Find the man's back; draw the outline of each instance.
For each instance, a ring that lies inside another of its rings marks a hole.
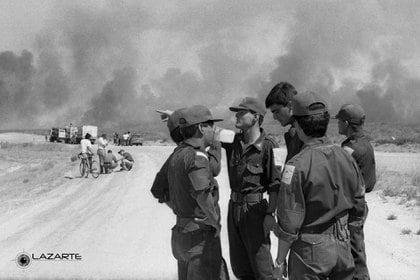
[[[129,161],[134,162],[134,160],[130,153],[126,152],[124,152],[122,156],[123,156],[123,158]]]
[[[365,182],[366,188],[367,193],[373,190],[373,188],[376,182],[376,166],[373,147],[370,143],[368,137],[361,132],[359,132],[346,139],[342,144],[342,147],[349,152],[356,161],[362,173]]]
[[[88,151],[88,147],[91,148],[92,148],[92,145],[89,139],[82,139],[80,143],[81,147],[81,152],[84,153],[89,153],[92,151]]]
[[[117,159],[115,155],[111,153],[107,153],[105,156],[105,158],[104,162],[109,163],[117,162]]]
[[[197,217],[204,218],[205,216],[194,197],[196,191],[200,191],[203,189],[210,188],[209,181],[210,174],[209,169],[209,162],[205,153],[195,149],[193,147],[186,144],[182,144],[176,148],[170,160],[168,168],[168,172],[169,194],[174,207],[173,209],[176,215],[187,218]],[[201,178],[194,177],[196,178],[192,182],[190,174],[193,172],[202,174]]]
[[[364,186],[361,180],[361,176],[356,165],[349,155],[340,147],[329,144],[327,138],[320,138],[309,144],[304,146],[301,152],[289,161],[285,168],[285,174],[282,180],[285,193],[281,195],[284,206],[279,202],[279,207],[286,209],[286,212],[290,210],[300,213],[299,218],[291,222],[292,226],[291,230],[295,231],[302,227],[309,227],[318,226],[330,222],[334,217],[343,212],[348,211],[354,216],[361,216],[360,212],[364,212]],[[293,201],[288,199],[294,192]],[[290,176],[286,175],[289,171]]]

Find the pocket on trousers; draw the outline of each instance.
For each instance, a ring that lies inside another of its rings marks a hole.
[[[332,252],[328,252],[329,247],[328,244],[328,235],[322,234],[302,234],[299,239],[295,242],[294,249],[305,261],[312,262],[322,262],[326,260],[330,256]]]
[[[182,261],[187,262],[194,257],[202,254],[205,241],[204,239],[205,235],[205,231],[201,229],[195,231],[189,232],[183,232],[183,228],[176,226],[172,229],[172,239],[171,237],[172,253],[176,259]]]
[[[171,244],[173,256],[178,260],[181,261],[186,261],[187,259],[187,253],[189,249],[191,246],[191,241],[188,234],[184,233],[182,233],[182,228],[175,226],[172,229]]]

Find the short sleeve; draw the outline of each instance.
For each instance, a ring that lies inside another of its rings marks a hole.
[[[199,150],[194,150],[189,153],[187,153],[186,158],[188,176],[192,184],[193,191],[202,191],[210,189],[210,182],[209,175],[210,177],[209,162],[208,155],[204,152]]]

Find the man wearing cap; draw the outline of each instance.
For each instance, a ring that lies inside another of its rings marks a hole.
[[[157,199],[159,203],[164,203],[168,205],[172,210],[172,207],[169,196],[169,192],[168,171],[169,163],[171,159],[172,153],[167,159],[159,171],[156,175],[153,183],[151,188],[151,192],[153,196]],[[179,119],[182,115],[182,110],[185,110],[187,108],[182,108],[175,111],[158,111],[161,115],[162,120],[165,120],[170,133],[171,139],[178,145],[184,139],[180,133],[179,123]]]
[[[286,142],[287,151],[286,162],[294,156],[299,153],[303,145],[303,143],[299,138],[296,133],[296,131],[291,120],[292,120],[291,103],[292,98],[297,94],[297,92],[293,85],[287,82],[281,82],[274,86],[266,98],[265,103],[266,108],[270,109],[273,115],[273,118],[279,122],[283,128],[290,125],[289,130],[284,134],[285,144]]]
[[[221,146],[219,142],[213,141],[213,142],[207,152],[210,168],[212,184],[213,184],[213,194],[218,213],[220,214],[220,209],[218,204],[219,196],[219,188],[217,180],[214,178],[220,173],[221,167]],[[171,154],[156,175],[151,190],[154,197],[161,203],[166,203],[170,207],[171,207],[169,195],[169,186],[167,173],[168,171],[168,167],[172,154]],[[167,126],[172,140],[178,145],[182,142],[183,138],[180,132],[179,120],[182,116],[182,112],[187,108],[182,108],[175,111],[164,110],[166,111],[158,110],[156,111],[161,114],[161,119],[167,122]]]
[[[304,143],[302,150],[286,164],[282,176],[277,209],[277,216],[280,230],[276,263],[278,270],[282,270],[285,257],[289,251],[288,269],[289,279],[334,279],[341,280],[353,278],[354,264],[351,253],[350,238],[348,223],[363,219],[365,211],[364,186],[362,174],[351,156],[340,147],[333,145],[325,135],[330,118],[326,103],[318,94],[311,92],[297,94],[292,101],[292,110],[297,134]]]
[[[207,107],[197,105],[185,109],[179,119],[180,132],[184,140],[180,143],[171,156],[168,166],[169,195],[172,208],[177,217],[176,224],[172,230],[172,252],[178,263],[178,279],[229,279],[222,256],[220,237],[220,215],[217,210],[218,206],[214,199],[213,191],[212,176],[209,165],[209,158],[204,149],[212,144],[214,136],[214,122],[221,120],[214,119]]]
[[[347,136],[347,139],[342,143],[342,147],[354,158],[360,169],[363,176],[366,188],[366,193],[371,192],[376,182],[375,163],[374,151],[372,146],[369,141],[368,137],[363,133],[363,126],[365,119],[365,113],[362,107],[356,104],[344,104],[335,117],[338,119],[338,128],[340,134]],[[366,217],[362,223],[353,223],[349,225],[351,236],[352,253],[355,264],[355,275],[354,279],[370,279],[366,259],[363,227]],[[366,214],[367,216],[368,209],[366,209]]]
[[[280,170],[275,166],[273,149],[278,147],[274,140],[265,134],[261,126],[266,111],[263,104],[254,98],[247,97],[236,107],[229,107],[231,111],[236,112],[236,127],[242,131],[236,134],[233,143],[221,143],[226,150],[228,165],[228,171],[231,190],[231,198],[229,202],[228,219],[228,228],[231,266],[235,276],[240,279],[273,279],[273,262],[270,250],[270,231],[276,224],[274,216],[280,179]],[[269,195],[269,202],[262,196],[266,191]]]
[[[134,160],[131,154],[122,149],[118,153],[122,156],[121,163],[121,167],[120,171],[127,170],[125,171],[129,171],[132,169],[134,162]]]

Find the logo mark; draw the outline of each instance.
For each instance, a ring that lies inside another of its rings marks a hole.
[[[26,253],[20,253],[16,258],[16,262],[18,266],[22,268],[26,268],[30,265],[31,261],[31,260],[30,256]]]

